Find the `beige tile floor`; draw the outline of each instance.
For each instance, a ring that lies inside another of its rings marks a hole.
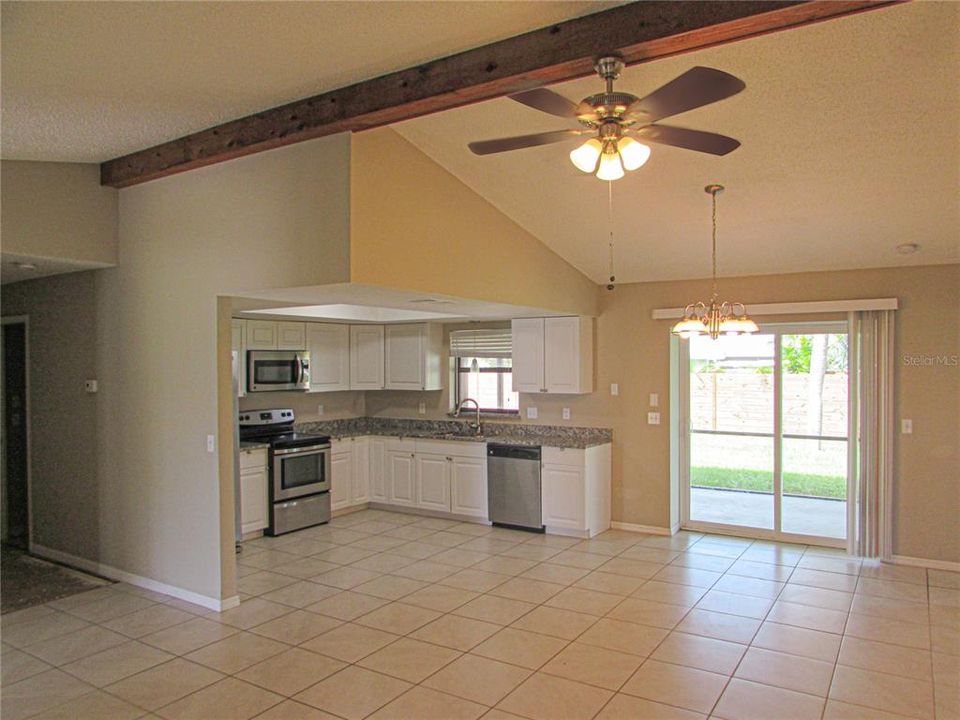
[[[377,718],[528,720],[598,719],[855,720],[902,718],[941,720],[960,717],[960,574],[864,562],[830,550],[683,532],[671,538],[612,531],[588,541],[522,533],[479,525],[367,510],[298,533],[248,542],[239,560],[241,606],[221,614],[120,583],[2,617],[2,716],[4,720],[68,718],[118,720],[146,717],[174,720],[315,720]]]

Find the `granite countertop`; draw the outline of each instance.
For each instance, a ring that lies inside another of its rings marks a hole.
[[[242,451],[252,450],[264,448],[265,449],[269,448],[269,444],[265,442],[245,440],[241,440],[239,443],[239,449]]]
[[[474,435],[466,422],[459,420],[429,420],[363,417],[340,420],[300,423],[296,424],[296,430],[323,434],[338,439],[367,435],[419,439],[450,440],[532,446],[542,446],[580,449],[610,443],[612,439],[612,430],[605,428],[566,426],[532,425],[511,422],[482,422],[483,435]]]

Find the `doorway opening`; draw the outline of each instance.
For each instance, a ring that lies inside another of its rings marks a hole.
[[[0,534],[3,546],[23,550],[29,550],[30,532],[30,519],[28,465],[27,324],[25,318],[4,318],[1,326],[2,338],[0,345],[0,376],[2,380],[0,407],[3,435],[0,450],[0,479],[2,483],[2,510],[0,514]]]
[[[683,527],[842,547],[846,544],[850,502],[849,461],[849,338],[847,322],[762,326],[760,333],[716,339],[696,338],[681,344],[682,474]]]

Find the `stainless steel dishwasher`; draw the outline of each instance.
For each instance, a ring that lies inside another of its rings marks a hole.
[[[487,454],[488,482],[488,508],[490,521],[495,525],[526,529],[543,532],[541,509],[541,447],[488,444]]]

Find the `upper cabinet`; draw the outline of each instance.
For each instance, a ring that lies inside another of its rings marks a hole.
[[[513,386],[517,391],[527,393],[557,393],[580,394],[593,392],[593,319],[581,317],[556,317],[512,320]]]
[[[246,350],[306,350],[305,322],[283,322],[260,320],[246,320]]]
[[[439,325],[421,323],[419,324],[391,325],[385,326],[385,379],[383,386],[387,389],[410,390],[442,390],[441,358],[442,354],[442,330]]]
[[[384,325],[350,325],[350,390],[375,390],[384,388]]]
[[[325,323],[306,323],[306,346],[310,354],[311,369],[310,392],[342,391],[350,389],[350,329],[348,325]]]

